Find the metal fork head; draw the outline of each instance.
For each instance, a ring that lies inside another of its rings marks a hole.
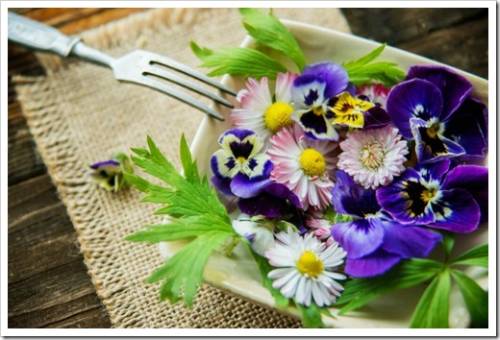
[[[209,106],[167,83],[170,82],[209,98],[222,105],[231,108],[234,106],[219,94],[214,93],[192,81],[175,73],[178,72],[202,82],[223,92],[233,96],[237,96],[235,92],[220,83],[189,67],[172,59],[150,52],[142,50],[135,50],[113,61],[111,65],[115,76],[118,80],[130,82],[146,86],[166,94],[195,108],[219,120],[224,120],[220,113],[209,107]]]

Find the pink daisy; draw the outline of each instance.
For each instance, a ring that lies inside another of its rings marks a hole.
[[[271,174],[271,178],[277,182],[286,185],[290,190],[294,192],[301,201],[305,210],[309,207],[320,209],[326,208],[330,204],[331,198],[331,190],[333,186],[332,177],[332,173],[335,168],[336,159],[334,154],[337,144],[328,141],[312,140],[307,138],[301,128],[297,124],[292,127],[284,128],[272,137],[270,141],[271,145],[267,152],[275,166]]]
[[[367,189],[370,188],[374,189],[380,186],[388,184],[406,168],[403,164],[406,160],[405,156],[409,153],[408,149],[407,142],[403,140],[397,129],[391,126],[387,126],[379,129],[358,130],[348,133],[346,140],[340,143],[341,152],[337,167],[352,176],[355,181]]]
[[[268,77],[263,77],[258,81],[249,77],[245,88],[238,93],[237,99],[240,103],[241,107],[232,110],[230,118],[234,126],[255,131],[266,142],[268,138],[284,127],[293,125],[292,115],[294,111],[291,98],[291,88],[296,75],[291,73],[279,73],[277,76],[274,94],[270,92]]]
[[[305,225],[310,228],[312,233],[320,240],[324,242],[328,246],[334,243],[334,240],[331,234],[332,223],[325,219],[321,218],[322,213],[318,211],[314,211],[306,217],[305,221]]]

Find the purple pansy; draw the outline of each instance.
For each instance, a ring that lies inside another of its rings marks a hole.
[[[393,219],[402,224],[421,224],[433,228],[441,229],[457,233],[468,233],[477,229],[480,221],[481,214],[479,205],[475,197],[479,199],[487,197],[487,169],[476,165],[460,165],[450,170],[450,160],[442,160],[437,162],[421,165],[414,169],[408,169],[396,180],[388,186],[379,188],[376,193],[377,199],[382,208],[391,215]]]
[[[289,203],[298,208],[302,207],[297,197],[283,185],[273,182],[270,177],[273,166],[267,155],[261,152],[263,145],[261,140],[252,130],[240,129],[230,129],[223,133],[219,138],[220,149],[213,154],[211,160],[211,166],[213,174],[212,182],[219,191],[227,195],[234,195],[240,198],[238,204],[241,211],[250,215],[263,215],[268,218],[276,218],[284,215],[290,208]]]
[[[374,190],[361,188],[348,174],[342,171],[336,171],[337,180],[332,192],[332,203],[337,213],[351,216],[353,221],[335,224],[332,228],[332,236],[342,247],[347,253],[345,272],[353,277],[370,277],[383,274],[403,259],[414,257],[426,257],[441,240],[441,234],[417,225],[404,225],[392,220],[381,208],[377,202]]]
[[[329,62],[323,62],[308,66],[304,69],[303,73],[294,80],[292,91],[292,96],[295,108],[296,118],[297,121],[308,135],[314,138],[329,140],[338,140],[338,134],[329,121],[327,115],[330,114],[328,108],[330,99],[345,91],[354,91],[353,87],[349,85],[348,75],[344,68],[337,64]]]
[[[409,71],[406,80],[392,88],[387,99],[387,110],[393,121],[405,138],[415,140],[417,157],[422,162],[432,162],[441,159],[462,156],[469,158],[483,159],[487,149],[487,140],[486,107],[479,101],[471,97],[472,85],[468,80],[447,68],[439,66],[412,66]]]

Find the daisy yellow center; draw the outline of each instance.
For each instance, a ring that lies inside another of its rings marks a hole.
[[[375,170],[379,168],[379,167],[383,165],[384,157],[384,149],[382,145],[378,142],[374,142],[366,145],[361,149],[360,159],[363,166],[371,170]]]
[[[292,124],[292,119],[293,107],[287,103],[283,102],[275,102],[267,108],[264,114],[264,121],[266,128],[274,133],[278,131],[282,128],[288,126]]]
[[[324,269],[324,265],[320,258],[312,251],[307,250],[302,253],[296,264],[297,268],[299,272],[310,277],[316,278],[322,273]]]
[[[301,168],[306,175],[314,177],[315,176],[322,176],[326,169],[326,164],[325,159],[321,153],[316,150],[312,148],[307,148],[301,153],[299,161]]]

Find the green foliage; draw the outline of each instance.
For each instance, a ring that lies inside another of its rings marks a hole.
[[[383,294],[399,289],[415,286],[431,279],[442,269],[443,265],[436,261],[428,259],[419,259],[415,258],[402,263],[383,276],[364,279],[353,279],[348,281],[345,286],[345,290],[338,300],[336,304],[342,307],[339,313],[342,315],[361,307]]]
[[[488,293],[480,287],[477,283],[462,272],[454,270],[451,273],[461,292],[468,310],[471,317],[471,327],[478,328],[488,328]]]
[[[253,37],[258,43],[271,48],[282,53],[290,58],[296,65],[300,71],[304,68],[306,61],[302,50],[294,37],[282,23],[272,14],[267,14],[260,10],[251,8],[244,8],[239,10],[243,18],[243,24],[249,35]]]
[[[450,271],[444,270],[437,275],[426,289],[419,302],[415,310],[410,323],[412,328],[448,328],[449,308],[449,298],[451,287]]]
[[[191,49],[202,62],[201,66],[211,69],[208,76],[218,76],[226,74],[234,75],[238,76],[259,78],[264,77],[268,77],[272,79],[276,78],[276,74],[280,72],[286,72],[286,68],[280,63],[257,50],[249,48],[224,48],[214,51],[198,46],[195,42],[191,42]]]
[[[203,279],[203,272],[206,262],[213,251],[219,249],[227,240],[237,237],[231,226],[231,221],[225,208],[219,200],[215,191],[209,184],[206,178],[200,176],[196,163],[192,158],[186,141],[183,135],[180,145],[180,156],[184,175],[178,172],[172,163],[165,158],[151,138],[148,137],[148,149],[138,148],[132,149],[135,155],[131,160],[146,173],[164,182],[167,185],[154,184],[147,179],[131,172],[126,172],[125,176],[128,182],[145,193],[144,201],[163,205],[156,213],[169,215],[169,223],[150,226],[127,237],[128,241],[155,243],[164,241],[187,240],[191,241],[155,271],[147,280],[151,283],[161,281],[160,297],[175,302],[182,298],[188,307],[192,305],[197,290]]]
[[[302,322],[304,327],[309,328],[321,328],[324,326],[322,320],[321,314],[322,312],[320,308],[316,305],[313,302],[310,306],[306,307],[297,303],[297,307],[301,314]]]
[[[449,309],[449,295],[453,280],[459,288],[464,299],[471,317],[471,327],[488,327],[488,294],[474,281],[455,267],[465,265],[487,267],[488,263],[488,245],[484,244],[474,247],[452,260],[448,260],[454,245],[454,239],[448,233],[443,236],[443,245],[445,258],[443,262],[427,259],[414,258],[403,262],[384,275],[373,278],[361,279],[351,279],[346,283],[344,292],[335,304],[341,307],[338,313],[342,315],[364,306],[377,297],[395,290],[412,287],[430,281],[412,316],[411,327],[420,328],[439,328],[448,327]]]
[[[473,248],[467,251],[453,260],[451,264],[460,265],[477,266],[485,268],[488,268],[488,244],[484,244]]]
[[[396,63],[385,61],[374,62],[381,54],[385,48],[386,44],[383,44],[366,55],[354,61],[345,62],[343,65],[349,76],[349,80],[356,86],[375,82],[379,82],[387,86],[391,86],[403,80],[405,76],[405,72],[400,68],[398,67]]]

